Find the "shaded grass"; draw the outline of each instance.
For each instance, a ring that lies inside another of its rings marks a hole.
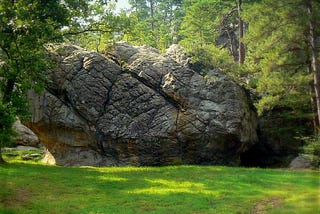
[[[4,159],[8,162],[16,162],[27,163],[25,162],[32,163],[40,163],[43,157],[44,153],[43,148],[37,148],[26,150],[20,150],[18,151],[14,148],[7,148],[7,149],[2,151],[2,155]],[[32,156],[32,155],[38,155],[33,157]]]
[[[157,167],[127,167],[79,168],[48,166],[33,164],[12,163],[0,166],[0,179],[1,183],[0,196],[0,213],[256,213],[264,211],[268,213],[320,213],[319,202],[319,171],[297,171],[266,169],[205,166],[179,166]]]

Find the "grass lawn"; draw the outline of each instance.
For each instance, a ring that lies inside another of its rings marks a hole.
[[[211,166],[179,166],[157,167],[103,167],[99,168],[87,167],[78,168],[70,167],[45,166],[40,164],[10,161],[11,163],[0,166],[0,213],[60,213],[136,213],[229,213],[295,213],[299,214],[306,213],[320,213],[320,194],[319,171],[298,171],[267,169]]]

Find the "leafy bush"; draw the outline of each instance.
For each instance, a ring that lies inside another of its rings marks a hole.
[[[319,168],[320,166],[320,135],[319,133],[316,137],[312,138],[304,138],[304,140],[306,143],[304,147],[303,148],[303,154],[309,157],[310,157],[312,166],[316,168]]]
[[[214,45],[207,45],[203,46],[189,45],[186,43],[181,42],[180,44],[185,47],[187,51],[191,57],[191,62],[193,66],[193,69],[197,71],[203,72],[204,69],[210,69],[219,68],[220,70],[233,76],[237,73],[238,69],[238,65],[234,62],[233,58],[229,55],[228,50],[222,48]]]

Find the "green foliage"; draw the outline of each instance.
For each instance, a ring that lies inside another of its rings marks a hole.
[[[38,149],[36,148],[28,150],[17,150],[14,148],[8,148],[2,151],[3,159],[4,159],[8,162],[16,162],[27,163],[25,162],[32,163],[40,163],[44,155],[43,147]]]
[[[19,1],[1,1],[0,14],[1,31],[0,32],[0,55],[1,59],[0,76],[1,97],[5,103],[11,102],[18,110],[20,105],[19,99],[25,91],[31,88],[40,89],[44,87],[42,83],[44,78],[43,71],[47,69],[46,55],[44,51],[43,44],[54,39],[53,36],[58,36],[54,32],[64,24],[66,24],[66,9],[53,0],[49,3],[38,1]]]
[[[192,0],[188,0],[184,2],[184,6],[186,10],[186,14],[183,20],[182,25],[181,33],[184,37],[188,38],[192,38],[201,44],[214,43],[216,38],[221,32],[221,30],[225,30],[226,25],[235,25],[237,22],[237,14],[235,8],[238,2],[229,0],[202,0],[196,1]]]
[[[116,41],[123,40],[127,41],[135,45],[147,45],[158,48],[160,50],[164,50],[172,44],[179,28],[181,16],[184,14],[181,11],[181,0],[172,0],[168,1],[158,0],[141,0],[129,1],[132,7],[129,11],[123,11],[116,13],[114,4],[109,1],[90,1],[86,14],[77,19],[83,20],[78,24],[73,24],[64,29],[63,32],[64,36],[72,43],[85,48],[102,52],[111,44]]]
[[[69,26],[64,28],[62,31],[65,39],[69,42],[74,44],[91,50],[95,50],[101,52],[106,49],[112,42],[117,40],[122,37],[123,32],[127,31],[130,23],[128,18],[125,12],[119,14],[115,14],[115,4],[108,1],[95,0],[88,3],[88,7],[84,8],[85,12],[86,13],[80,14],[76,17],[77,23],[72,22]]]
[[[129,1],[132,6],[132,11],[128,17],[130,21],[130,27],[125,31],[123,39],[136,45],[148,45],[159,49],[163,51],[167,48],[172,44],[177,42],[178,38],[178,34],[184,13],[181,0],[143,0],[139,1]]]
[[[253,213],[259,208],[260,212],[275,213],[317,213],[319,209],[318,198],[320,191],[318,187],[319,171],[297,171],[245,168],[220,167],[208,166],[179,166],[157,167],[101,167],[97,168],[91,167],[84,168],[52,167],[32,164],[11,163],[0,167],[0,179],[2,183],[0,190],[0,212],[6,209],[14,213],[218,213]]]
[[[256,105],[260,113],[266,110],[270,110],[276,106],[285,106],[297,110],[304,108],[310,104],[309,83],[312,78],[308,70],[309,53],[308,34],[308,20],[307,11],[303,1],[297,0],[283,1],[269,0],[265,0],[250,6],[244,7],[243,19],[250,25],[243,41],[247,46],[247,53],[246,66],[248,71],[255,79],[253,86],[262,97]]]
[[[193,64],[193,68],[198,71],[205,72],[207,71],[204,69],[211,69],[218,68],[222,71],[234,77],[236,77],[238,73],[237,74],[238,68],[238,64],[234,62],[233,58],[229,55],[228,50],[220,48],[220,47],[213,45],[206,45],[204,46],[194,47],[190,49],[186,49],[189,54],[190,54],[191,58],[191,63]],[[188,47],[188,45],[184,45],[184,41],[183,40],[180,44],[186,47]]]
[[[180,35],[182,36],[182,43],[188,46],[189,49],[194,49],[200,46],[205,47],[208,45],[219,45],[223,46],[223,49],[227,49],[235,61],[238,61],[239,43],[240,38],[239,31],[240,18],[239,15],[238,5],[240,1],[226,0],[202,0],[198,1],[188,0],[184,2],[186,14],[181,25]],[[250,5],[258,0],[247,0],[241,4]]]
[[[72,21],[72,15],[78,14],[75,11],[83,6],[79,0],[64,0],[66,1],[54,0],[49,1],[41,0],[18,0],[12,1],[4,0],[0,0],[0,97],[2,113],[7,114],[6,118],[14,117],[18,115],[23,117],[28,114],[28,108],[26,96],[28,90],[31,89],[38,91],[44,90],[45,76],[45,72],[51,67],[44,46],[49,42],[61,41],[62,37],[61,33],[61,29]],[[9,132],[0,136],[0,142],[8,141],[9,137],[12,133],[8,127],[10,119],[0,121],[0,126],[5,127]]]
[[[316,169],[319,169],[320,165],[320,135],[318,134],[315,138],[307,137],[303,138],[304,142],[305,140],[305,144],[303,148],[303,155],[305,155],[310,158],[312,162],[311,161],[312,166]]]
[[[236,3],[235,1],[207,0],[195,1],[189,0],[184,3],[184,7],[186,8],[186,13],[181,26],[180,34],[183,38],[179,43],[188,51],[192,58],[192,62],[195,66],[196,70],[202,70],[206,68],[210,69],[214,68],[218,68],[224,72],[238,79],[240,69],[234,61],[234,57],[231,52],[230,49],[217,45],[217,39],[223,34],[227,32],[230,33],[234,31],[234,29],[229,29],[229,26],[233,26],[237,23],[235,10]],[[235,44],[229,44],[230,46]]]
[[[12,136],[16,135],[13,129],[12,126],[15,121],[15,118],[9,108],[4,104],[0,101],[0,148],[12,144]]]
[[[220,17],[218,15],[215,10],[216,6],[220,0],[215,1],[207,0],[202,0],[195,2],[190,2],[185,3],[186,9],[186,14],[183,20],[180,33],[184,37],[182,43],[187,44],[194,47],[203,46],[207,44],[214,44],[219,30],[218,26],[217,21]]]
[[[155,36],[155,35],[150,29],[150,25],[149,21],[139,21],[139,17],[138,17],[134,14],[130,14],[130,27],[126,34],[125,33],[123,39],[135,45],[148,45],[153,47],[157,47],[157,42]]]

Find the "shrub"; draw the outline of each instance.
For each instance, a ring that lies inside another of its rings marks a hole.
[[[310,157],[312,166],[316,168],[319,168],[320,166],[320,134],[319,134],[313,138],[304,138],[305,143],[306,142],[303,148],[303,154],[309,157]]]

